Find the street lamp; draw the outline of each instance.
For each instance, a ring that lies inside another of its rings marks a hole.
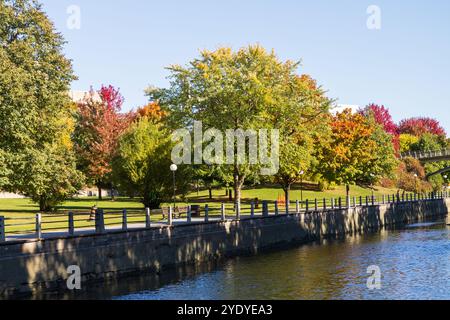
[[[301,206],[303,209],[303,180],[304,172],[303,170],[299,172],[301,179],[300,189],[301,193]]]
[[[176,172],[178,169],[177,165],[173,164],[170,167],[171,172],[172,170],[173,176],[173,199],[174,209],[176,205]]]

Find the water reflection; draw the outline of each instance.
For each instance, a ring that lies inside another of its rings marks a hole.
[[[403,230],[385,231],[372,235],[359,235],[341,240],[325,241],[321,244],[311,244],[287,250],[268,253],[250,257],[242,257],[221,262],[193,267],[186,267],[164,272],[159,276],[142,275],[91,287],[77,297],[87,298],[142,299],[180,300],[201,299],[390,299],[450,299],[450,230],[443,221],[436,224],[411,225]],[[367,289],[367,268],[372,265],[378,265],[382,271],[382,290],[371,291]]]

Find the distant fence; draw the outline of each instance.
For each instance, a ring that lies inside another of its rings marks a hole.
[[[447,150],[429,151],[420,152],[412,151],[404,153],[401,154],[401,158],[413,157],[414,158],[420,160],[429,160],[435,159],[450,158],[450,149]]]
[[[233,205],[227,206],[224,202],[216,207],[192,205],[183,209],[170,207],[165,210],[152,211],[148,209],[140,211],[131,211],[125,210],[114,212],[106,212],[102,209],[98,209],[95,213],[70,212],[61,214],[45,214],[37,213],[35,217],[13,218],[6,218],[0,215],[0,243],[12,240],[39,240],[45,238],[54,238],[86,235],[91,234],[104,234],[110,232],[138,230],[158,227],[171,226],[176,223],[191,224],[258,218],[281,215],[298,214],[306,214],[321,211],[388,204],[444,199],[449,197],[449,192],[438,192],[440,193],[416,194],[396,194],[379,196],[326,198],[302,201],[297,201],[286,206],[285,204],[280,205],[278,201],[251,202],[249,206],[237,207]],[[163,219],[154,220],[155,215]]]

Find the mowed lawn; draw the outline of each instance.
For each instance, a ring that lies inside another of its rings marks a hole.
[[[106,199],[100,201],[96,198],[82,198],[70,200],[58,207],[55,213],[46,213],[42,215],[43,231],[66,230],[68,225],[68,211],[75,212],[75,228],[94,228],[94,222],[89,215],[91,207],[96,206],[105,211],[105,224],[110,225],[115,225],[119,226],[122,222],[122,210],[126,209],[129,215],[128,220],[129,224],[145,222],[145,211],[140,199],[118,198],[113,201]],[[27,232],[33,233],[35,229],[35,217],[39,210],[38,206],[28,199],[0,199],[0,216],[6,217],[6,233],[10,234]],[[189,194],[185,203],[178,202],[177,206],[193,205],[197,204],[203,206],[209,204],[211,217],[220,215],[221,203],[226,203],[228,215],[234,214],[233,203],[228,201],[225,189],[214,189],[213,194],[213,200],[209,200],[209,192],[205,190]],[[257,198],[261,201],[274,201],[284,195],[282,188],[272,187],[261,187],[251,189],[245,188],[242,193],[242,213],[247,215],[250,211],[250,203]],[[334,189],[323,192],[316,191],[314,185],[305,185],[303,193],[303,199],[312,201],[317,198],[321,203],[323,198],[327,198],[330,204],[331,198],[345,197],[345,187],[341,186]],[[353,186],[351,190],[351,197],[372,196],[372,189]],[[396,194],[396,190],[377,187],[374,192],[376,196]],[[297,185],[291,192],[291,201],[301,200],[301,190]],[[152,222],[162,221],[161,213],[152,214]],[[168,207],[171,204],[163,204]]]

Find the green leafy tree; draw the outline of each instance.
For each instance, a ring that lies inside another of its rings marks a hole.
[[[56,32],[52,23],[43,11],[39,2],[28,0],[2,0],[0,4],[0,156],[2,164],[0,166],[0,189],[17,192],[31,196],[35,201],[40,202],[40,210],[47,210],[52,206],[74,193],[80,177],[78,173],[73,167],[73,152],[70,145],[70,133],[67,126],[72,118],[72,111],[68,93],[71,81],[75,79],[70,61],[63,56],[63,37]],[[61,136],[65,136],[66,140],[61,140]]]
[[[145,117],[132,124],[130,128],[123,134],[119,140],[119,145],[117,155],[113,162],[113,171],[116,183],[119,188],[132,189],[137,196],[141,197],[144,205],[152,209],[157,209],[164,201],[170,201],[173,194],[173,184],[172,173],[169,169],[171,164],[171,151],[173,146],[169,134],[162,126],[162,124],[156,123]],[[182,196],[186,194],[189,188],[190,174],[189,168],[185,166],[180,166],[177,172],[176,187],[178,194]]]
[[[281,185],[284,191],[286,204],[290,202],[290,191],[293,184],[299,182],[307,174],[312,175],[317,161],[315,154],[315,150],[320,144],[324,136],[329,135],[329,121],[328,114],[332,101],[325,96],[325,92],[321,89],[311,77],[307,75],[303,75],[287,81],[286,86],[291,88],[286,92],[287,96],[283,105],[284,107],[279,109],[273,126],[279,129],[281,134],[280,145],[280,167],[278,172],[275,176],[275,182]]]
[[[409,134],[402,134],[399,136],[400,144],[400,152],[403,153],[410,151],[411,151],[413,145],[415,145],[419,142],[419,138],[413,135]]]
[[[194,172],[194,177],[203,182],[209,193],[209,199],[212,200],[213,196],[212,192],[214,187],[217,187],[223,184],[224,180],[224,174],[219,166],[200,165],[195,167]]]
[[[321,109],[309,104],[309,108],[319,112],[307,112],[307,105],[301,100],[306,97],[299,92],[299,87],[306,82],[300,83],[297,71],[299,63],[291,61],[281,62],[274,52],[268,52],[259,45],[243,48],[235,52],[229,48],[221,48],[215,51],[202,51],[200,57],[192,61],[186,67],[175,65],[170,67],[171,77],[171,86],[167,89],[159,89],[151,88],[146,90],[152,101],[158,101],[163,108],[169,111],[170,122],[173,127],[192,128],[193,121],[201,121],[205,130],[213,128],[223,132],[230,130],[240,130],[277,129],[290,128],[286,131],[281,130],[281,136],[290,134],[291,128],[299,125],[297,113],[300,109],[304,121],[310,116],[319,116]],[[260,164],[251,163],[251,161],[239,162],[236,157],[233,165],[227,165],[224,171],[231,172],[234,182],[235,201],[239,205],[241,198],[241,190],[247,178],[258,173],[261,168]]]
[[[419,137],[417,142],[411,145],[411,150],[414,151],[422,152],[431,151],[439,151],[443,149],[446,149],[447,145],[446,137],[441,135],[437,135],[429,133],[425,133]]]

